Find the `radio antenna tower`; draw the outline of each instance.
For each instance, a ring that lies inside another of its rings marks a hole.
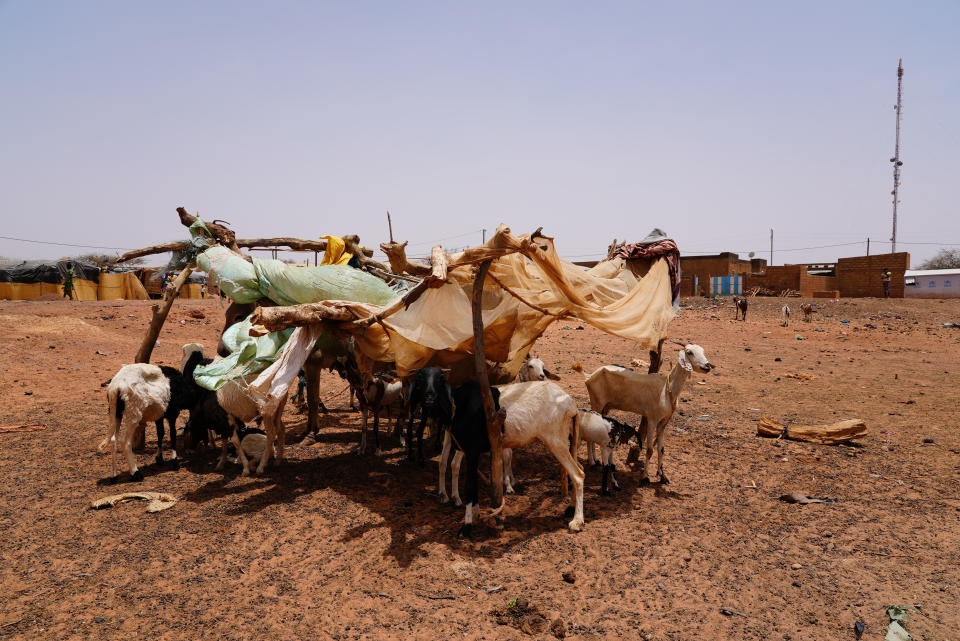
[[[894,180],[892,193],[893,199],[893,214],[891,244],[891,253],[896,253],[897,216],[898,202],[898,194],[900,183],[900,169],[903,163],[900,159],[900,135],[902,104],[901,100],[902,96],[902,82],[903,72],[902,59],[900,57],[897,72],[898,81],[897,98],[897,103],[894,108],[896,113],[896,123],[895,156],[889,160],[893,165],[893,176]]]

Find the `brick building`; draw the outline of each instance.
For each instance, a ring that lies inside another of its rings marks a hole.
[[[765,259],[742,260],[735,254],[726,252],[710,256],[682,256],[680,260],[682,279],[680,291],[681,295],[699,295],[709,293],[709,281],[711,277],[740,275],[744,277],[743,292],[756,287],[761,287],[778,293],[785,290],[799,291],[802,297],[811,298],[818,292],[827,297],[881,297],[883,293],[881,273],[885,266],[891,273],[891,297],[904,298],[904,275],[910,266],[910,257],[908,252],[841,258],[836,263],[818,264],[791,264],[779,266],[768,266]]]
[[[737,254],[730,252],[724,252],[716,255],[698,256],[680,256],[681,279],[680,296],[706,295],[710,292],[710,277],[742,275],[746,276],[752,273],[765,271],[766,267],[766,260],[757,258],[746,260],[741,260]]]

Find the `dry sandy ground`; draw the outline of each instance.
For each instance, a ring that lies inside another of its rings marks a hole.
[[[288,447],[289,460],[258,478],[240,478],[238,465],[216,474],[213,450],[193,455],[179,472],[155,467],[153,430],[148,430],[144,483],[99,488],[98,480],[110,475],[109,456],[94,453],[107,424],[104,382],[135,353],[151,310],[148,302],[0,302],[0,425],[44,422],[46,431],[0,434],[0,525],[4,549],[0,575],[0,636],[36,639],[526,639],[852,639],[855,621],[866,622],[865,640],[883,638],[887,604],[919,605],[908,626],[917,639],[960,639],[960,437],[958,433],[960,329],[940,329],[941,322],[960,321],[960,302],[851,300],[823,303],[814,323],[799,322],[797,312],[789,329],[778,326],[779,301],[754,299],[747,322],[732,322],[733,307],[690,298],[670,333],[702,344],[718,369],[690,381],[666,439],[668,485],[637,486],[637,473],[624,468],[626,448],[617,453],[622,490],[609,499],[599,496],[599,470],[588,469],[585,531],[568,533],[558,492],[558,467],[539,446],[523,450],[515,459],[519,495],[509,498],[501,523],[486,518],[470,542],[456,539],[463,511],[437,503],[435,466],[408,465],[395,443],[382,457],[354,455],[349,449],[358,441],[358,415],[339,411],[324,417],[320,444]],[[549,330],[535,351],[564,375],[561,384],[586,406],[583,379],[568,366],[579,361],[588,369],[641,356],[631,344],[592,330],[563,329],[563,321]],[[780,442],[755,436],[759,415],[814,424],[859,416],[870,430],[859,447]],[[177,364],[180,345],[194,339],[213,346],[221,320],[218,300],[178,302],[155,352],[155,360]],[[139,503],[93,512],[88,503],[119,488],[165,490],[180,499],[171,510],[148,515]],[[322,395],[333,409],[348,404],[341,379],[329,374]],[[779,502],[779,495],[796,491],[838,502],[803,506]],[[515,598],[534,614],[517,621],[503,610]],[[287,422],[294,434],[305,428],[304,416],[288,409]],[[786,374],[810,374],[813,380],[789,379]]]

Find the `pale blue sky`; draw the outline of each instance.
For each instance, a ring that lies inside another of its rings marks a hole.
[[[60,2],[0,0],[0,204],[2,236],[134,248],[185,236],[174,211],[177,206],[231,222],[240,236],[357,234],[371,246],[386,239],[385,210],[392,211],[395,234],[420,254],[440,238],[448,248],[479,243],[482,229],[503,222],[521,233],[543,225],[565,257],[587,258],[601,254],[612,238],[641,239],[653,226],[664,228],[686,252],[768,250],[770,226],[782,250],[872,240],[871,253],[889,249],[896,65],[904,57],[903,168],[898,249],[910,251],[915,265],[938,248],[909,242],[960,242],[960,2],[749,2],[595,3],[571,2]],[[87,251],[0,239],[0,256],[54,257]],[[775,254],[775,262],[811,262],[864,253],[864,245]]]

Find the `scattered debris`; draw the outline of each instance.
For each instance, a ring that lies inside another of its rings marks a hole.
[[[913,638],[905,628],[904,625],[909,619],[910,608],[906,606],[891,605],[886,608],[886,613],[890,620],[884,640],[885,641],[912,641]]]
[[[739,611],[729,607],[724,606],[720,608],[720,612],[727,616],[737,615],[735,616],[747,617],[748,615]]]
[[[571,570],[566,572],[562,573],[562,579],[566,582],[570,584],[574,584],[576,580],[576,576],[575,571]]]
[[[173,506],[178,500],[171,495],[164,493],[148,491],[142,492],[130,492],[108,496],[103,498],[92,501],[90,507],[92,509],[101,509],[113,506],[117,504],[133,500],[145,500],[149,501],[146,511],[152,513],[163,511]]]
[[[11,426],[6,426],[0,427],[0,433],[7,433],[30,432],[41,431],[45,430],[47,426],[42,423],[30,423],[32,424],[27,424]]]
[[[547,619],[535,605],[531,605],[527,599],[519,597],[508,602],[504,608],[492,610],[491,615],[498,624],[512,627],[532,636],[540,635],[549,630],[557,638],[564,638],[566,629],[561,619],[555,619],[553,623],[548,623]]]
[[[795,334],[795,340],[805,340],[805,338],[803,336],[799,334]]]
[[[947,323],[940,324],[942,328],[960,328],[960,322],[949,322]]]
[[[492,585],[484,586],[484,590],[488,593],[495,593],[500,591],[504,589],[504,585]]]
[[[865,629],[865,624],[861,621],[857,620],[854,625],[854,630],[856,639],[860,639]]]
[[[850,419],[827,425],[815,425],[811,426],[797,425],[787,425],[779,423],[763,415],[758,423],[758,435],[825,444],[837,444],[864,437],[867,431],[864,421],[857,419]]]
[[[814,380],[816,377],[812,375],[801,373],[792,374],[794,373],[789,373],[782,375],[786,378],[791,378],[805,381]]]
[[[793,504],[804,504],[827,503],[833,503],[838,500],[835,498],[813,498],[801,493],[790,493],[779,496],[779,500]]]

